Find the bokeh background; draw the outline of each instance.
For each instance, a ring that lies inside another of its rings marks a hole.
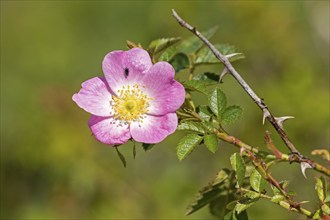
[[[89,114],[78,108],[70,98],[79,89],[82,81],[102,74],[101,63],[105,54],[115,49],[126,49],[125,40],[132,40],[146,46],[155,38],[178,36],[187,37],[191,34],[180,27],[172,17],[170,9],[174,8],[183,17],[203,31],[217,24],[219,29],[212,42],[235,44],[248,57],[234,64],[243,76],[266,102],[276,115],[292,115],[296,118],[286,123],[286,129],[292,140],[303,153],[309,156],[314,148],[327,148],[329,144],[329,1],[128,1],[1,1],[1,219],[8,219],[207,219],[213,219],[206,208],[190,216],[184,216],[185,208],[198,189],[204,185],[222,168],[229,166],[229,155],[238,150],[227,144],[221,142],[219,151],[213,155],[201,146],[185,161],[179,163],[175,153],[176,144],[183,133],[176,133],[150,151],[144,152],[138,145],[137,158],[133,160],[131,143],[119,148],[126,157],[128,165],[124,169],[114,149],[98,143],[92,136],[87,125]],[[262,113],[231,77],[227,76],[222,88],[226,93],[231,104],[240,104],[245,110],[242,121],[227,128],[230,132],[251,144],[264,149],[264,131],[270,130],[276,143],[281,150],[288,152],[274,130],[267,124],[261,125]],[[297,164],[281,164],[272,172],[279,180],[286,179],[291,181],[289,188],[296,190],[299,195],[296,199],[316,201],[313,176],[318,174],[312,170],[307,171],[308,180],[304,179]],[[268,202],[259,202],[249,210],[250,219],[296,219],[302,218]],[[221,72],[220,64],[207,67],[208,71]],[[197,95],[196,103],[204,103],[204,97]],[[315,203],[305,205],[311,209],[315,208]]]

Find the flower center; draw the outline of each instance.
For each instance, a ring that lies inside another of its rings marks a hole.
[[[139,123],[143,122],[145,115],[148,111],[149,103],[152,99],[145,95],[141,89],[139,85],[135,84],[132,86],[128,85],[126,86],[122,86],[122,88],[118,90],[117,96],[113,96],[113,100],[110,102],[114,110],[114,119],[118,120],[121,122],[130,124],[132,122],[139,122]]]

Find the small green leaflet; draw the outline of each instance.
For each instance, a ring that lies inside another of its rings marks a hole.
[[[247,191],[249,192],[244,192],[244,197],[251,199],[253,199],[260,198],[261,194],[253,191]]]
[[[224,219],[224,217],[230,210],[226,208],[227,205],[229,201],[231,201],[234,199],[232,194],[224,194],[226,195],[222,195],[212,200],[209,204],[209,208],[212,215],[215,216],[219,219]]]
[[[254,169],[251,174],[250,177],[250,182],[251,186],[255,191],[260,192],[264,190],[266,186],[267,182],[266,180],[262,178],[261,174],[255,169]]]
[[[313,216],[312,219],[324,219],[321,217],[324,217],[326,215],[330,215],[330,210],[327,210],[330,208],[325,204],[323,204],[320,209],[317,210]]]
[[[202,134],[206,133],[205,132],[203,128],[200,123],[192,121],[184,121],[186,122],[182,122],[179,124],[177,129],[179,130],[190,131],[196,132]]]
[[[238,120],[241,116],[243,112],[243,109],[239,106],[230,106],[226,108],[222,114],[221,119],[222,124],[227,125],[231,124]]]
[[[200,105],[202,106],[198,106],[197,111],[198,109],[198,113],[201,118],[206,121],[209,121],[211,119],[212,115],[212,113],[209,107],[204,105]]]
[[[248,220],[248,218],[247,211],[245,210],[239,214],[236,214],[238,213],[234,210],[232,211],[227,213],[225,217],[224,215],[224,220]]]
[[[219,77],[219,76],[213,73],[206,72],[206,73],[199,74],[193,77],[192,80],[186,81],[184,84],[184,86],[188,89],[193,91],[197,91],[207,95],[210,93],[207,88],[207,86],[213,85],[218,83]]]
[[[117,154],[121,161],[124,167],[126,167],[126,160],[123,154],[118,150],[118,146],[116,147],[115,148],[115,149],[117,153]]]
[[[151,150],[155,145],[156,144],[152,144],[142,143],[142,146],[145,151]]]
[[[213,113],[216,115],[219,122],[224,125],[228,125],[233,123],[241,117],[243,111],[241,107],[239,106],[230,106],[226,108],[227,103],[227,99],[225,94],[218,88],[217,88],[213,90],[213,91],[209,96],[208,98],[209,102],[209,106]]]
[[[203,42],[197,37],[196,36],[192,36],[187,39],[182,41],[180,45],[178,45],[178,50],[186,54],[192,54],[196,52],[203,46]],[[200,33],[204,36],[208,39],[209,39],[214,35],[218,28],[217,26],[214,27],[206,31]]]
[[[256,203],[259,199],[260,198],[255,198],[257,199],[243,199],[239,200],[235,207],[235,209],[238,215],[239,214],[241,213]]]
[[[212,111],[217,117],[220,122],[221,119],[221,115],[226,107],[227,103],[227,99],[225,94],[218,88],[216,88],[211,94],[208,99],[210,108]]]
[[[194,149],[197,145],[199,145],[203,138],[203,137],[196,134],[189,134],[180,140],[180,141],[177,147],[177,156],[179,160],[182,160],[186,158]]]
[[[271,201],[275,203],[279,203],[281,201],[285,200],[285,197],[282,195],[278,194],[274,196],[271,198]]]
[[[185,69],[189,67],[189,58],[183,53],[178,53],[174,55],[169,62],[173,67],[174,68],[176,73],[183,69]]]
[[[318,155],[320,156],[325,160],[329,162],[330,162],[330,154],[328,150],[326,149],[316,149],[312,151],[311,154],[314,155]]]
[[[323,204],[321,207],[321,209],[325,214],[330,215],[330,208],[327,204]]]
[[[156,54],[168,48],[176,43],[182,39],[179,37],[174,37],[172,38],[162,38],[155,40],[152,41],[149,45],[148,51],[152,54]]]
[[[209,72],[205,72],[205,73],[198,74],[196,75],[191,79],[196,80],[197,80],[201,82],[203,82],[203,84],[207,85],[211,85],[218,84],[219,82],[219,75],[218,75],[214,73]]]
[[[213,153],[215,153],[217,151],[218,147],[218,140],[217,136],[213,133],[209,134],[206,134],[204,137],[204,143],[209,150]]]
[[[228,169],[224,169],[220,171],[219,171],[215,178],[206,186],[201,189],[195,196],[187,208],[186,215],[189,215],[203,207],[208,204],[213,200],[217,198],[221,192],[225,191],[221,189],[223,185],[230,175],[231,173]]]
[[[239,153],[234,153],[230,158],[230,162],[232,167],[236,172],[236,176],[237,182],[240,188],[241,187],[242,187],[245,176],[245,166],[244,162],[242,158]]]
[[[208,91],[203,82],[196,80],[189,80],[185,82],[183,83],[185,84],[183,84],[185,88],[189,90],[196,91],[200,92],[206,95],[208,95],[209,92]]]
[[[164,61],[169,62],[177,52],[177,51],[176,47],[171,47],[167,48],[163,53],[162,52],[159,58],[158,57],[158,61]]]
[[[322,176],[316,179],[316,181],[315,189],[316,189],[318,197],[319,198],[321,202],[325,202],[324,201],[327,195],[326,185],[325,178]]]
[[[224,55],[226,55],[229,60],[231,62],[245,58],[244,54],[239,52],[238,53],[236,49],[234,46],[227,44],[216,44],[214,45],[218,51]],[[199,51],[196,55],[194,61],[195,64],[209,64],[220,63],[220,62],[215,56],[211,50],[207,47],[205,47]]]

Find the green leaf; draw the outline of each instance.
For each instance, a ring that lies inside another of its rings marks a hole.
[[[251,186],[255,191],[260,192],[264,190],[266,186],[267,182],[256,169],[254,169],[251,174],[250,177],[250,182]]]
[[[206,134],[204,137],[204,143],[209,150],[213,153],[215,153],[217,151],[218,147],[218,139],[216,135],[212,133],[213,134]]]
[[[280,195],[281,193],[275,186],[271,185],[271,187],[273,191],[274,195]]]
[[[319,198],[321,202],[325,202],[324,201],[327,195],[327,193],[325,179],[322,175],[321,177],[317,178],[316,181],[315,189],[316,189],[318,197]]]
[[[239,60],[245,58],[244,54],[237,51],[237,50],[234,46],[227,44],[216,44],[214,45],[218,51],[224,55],[226,55],[229,60],[229,61],[233,62],[237,60]],[[196,54],[194,61],[195,64],[209,64],[220,63],[220,62],[213,53],[208,47],[206,47],[202,49]]]
[[[206,131],[212,133],[210,132],[214,132],[214,128],[212,122],[208,121],[204,121],[203,124],[204,127]]]
[[[211,85],[218,84],[219,82],[219,75],[218,75],[214,73],[207,72],[200,74],[196,75],[191,79],[196,80],[203,82],[206,85]]]
[[[145,151],[151,150],[155,145],[156,144],[152,144],[142,143],[142,146]]]
[[[207,86],[213,85],[219,82],[215,80],[219,80],[219,76],[215,75],[214,73],[210,73],[206,72],[207,73],[200,74],[193,77],[192,80],[186,81],[184,84],[186,88],[194,91],[198,91],[207,95],[209,94],[209,91],[207,90]]]
[[[238,214],[239,214],[249,208],[256,203],[259,199],[260,198],[255,198],[257,199],[243,199],[239,200],[235,207],[235,209],[237,213]]]
[[[242,187],[245,176],[245,166],[244,162],[242,158],[239,153],[234,153],[230,158],[230,160],[232,167],[236,172],[236,176],[237,182],[240,188],[241,187]]]
[[[164,52],[162,52],[158,59],[158,61],[164,61],[169,62],[177,52],[177,51],[176,47],[171,47],[167,48]]]
[[[324,201],[325,203],[330,202],[330,194],[327,194],[327,195]]]
[[[152,41],[149,45],[148,51],[152,54],[156,54],[175,44],[176,43],[182,39],[179,37],[174,37],[172,38],[162,38]]]
[[[182,160],[186,158],[194,149],[202,140],[204,138],[196,134],[189,134],[180,140],[180,141],[177,147],[177,156],[179,160]]]
[[[291,190],[287,192],[287,195],[291,196],[295,196],[297,193]]]
[[[197,36],[193,36],[188,38],[187,39],[182,41],[180,45],[178,45],[178,50],[186,54],[192,54],[196,52],[203,46],[203,43]],[[201,32],[203,36],[204,36],[208,39],[210,39],[215,33],[218,28],[217,26],[214,27],[206,31]]]
[[[179,124],[177,129],[180,130],[191,131],[196,132],[202,134],[206,133],[205,132],[202,126],[199,122],[189,121],[184,121],[186,122],[182,122]]]
[[[212,115],[212,113],[209,107],[207,106],[201,105],[203,106],[199,106],[197,109],[199,115],[203,120],[208,121],[211,119]]]
[[[231,194],[225,194],[227,195],[222,195],[215,199],[211,201],[209,205],[210,213],[214,216],[215,216],[220,219],[224,219],[224,216],[231,211],[227,209],[226,206],[228,203],[229,202],[233,199],[233,195]]]
[[[325,214],[330,215],[330,209],[328,205],[327,204],[323,204],[321,207],[321,209]]]
[[[221,116],[223,112],[226,107],[227,103],[227,99],[225,94],[218,88],[216,88],[211,94],[208,99],[210,108],[212,111],[217,117],[220,122]]]
[[[324,160],[326,160],[330,162],[330,154],[328,150],[326,149],[318,149],[314,150],[310,153],[313,155],[317,155],[321,156]]]
[[[312,218],[313,219],[321,219],[321,217],[323,214],[322,210],[320,209],[319,209],[316,211],[315,212]]]
[[[233,214],[232,219],[235,220],[248,220],[248,217],[247,212],[245,209],[244,211],[238,214],[234,211],[233,210]]]
[[[290,181],[286,180],[281,181],[279,182],[280,186],[284,189],[286,189],[290,183]]]
[[[136,157],[136,143],[133,139],[133,159],[137,158]]]
[[[121,161],[124,167],[126,167],[126,160],[122,153],[118,150],[118,147],[115,147],[115,149],[117,153],[117,154]]]
[[[227,209],[232,210],[234,209],[238,201],[239,200],[234,200],[230,202],[226,205],[226,207]]]
[[[193,200],[190,203],[187,208],[186,215],[189,215],[203,207],[208,204],[213,200],[217,198],[224,190],[222,189],[221,188],[230,175],[230,171],[228,169],[224,169],[220,171],[219,171],[215,178],[206,186],[201,189],[195,196]]]
[[[250,199],[253,199],[260,198],[260,195],[262,194],[252,191],[248,191],[250,192],[245,192],[244,195],[244,197],[246,197]]]
[[[233,215],[235,212],[236,211],[231,211],[227,213],[223,218],[223,220],[232,220],[233,216]]]
[[[241,116],[243,112],[243,109],[239,106],[230,106],[226,108],[222,114],[221,118],[221,122],[226,125],[232,124],[233,123],[238,120]]]
[[[276,194],[278,195],[273,196],[271,199],[271,201],[275,203],[279,203],[281,201],[285,200],[285,197],[282,195]]]
[[[183,84],[185,88],[189,90],[196,91],[200,92],[206,95],[208,95],[209,92],[208,91],[205,86],[206,85],[201,82],[202,81],[193,80],[189,80],[185,82],[183,83],[185,84]]]
[[[174,68],[176,73],[183,69],[185,69],[189,67],[189,58],[183,53],[177,53],[177,54],[173,56],[169,62],[173,67]]]
[[[238,213],[234,210],[229,212],[224,216],[223,220],[248,220],[248,217],[247,212],[245,209],[242,213],[238,214],[236,214]]]

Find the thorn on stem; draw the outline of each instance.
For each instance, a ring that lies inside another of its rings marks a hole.
[[[224,82],[222,80],[224,76],[228,73],[228,69],[225,67],[220,75],[219,79],[219,83],[220,83]]]
[[[228,54],[224,56],[228,59],[229,59],[237,55],[240,55],[242,53],[231,53],[233,54]]]
[[[282,117],[275,117],[275,119],[279,126],[284,130],[283,126],[283,122],[289,119],[293,119],[295,117],[291,116],[284,116]]]
[[[267,109],[263,109],[263,118],[262,123],[264,126],[265,120],[266,118],[270,116],[270,114],[268,110]]]
[[[245,148],[243,147],[242,147],[240,149],[240,154],[242,157],[244,150],[245,152]]]
[[[300,164],[302,173],[305,178],[307,179],[307,178],[305,174],[306,169],[311,168],[313,167],[308,163],[306,162],[301,162]]]

